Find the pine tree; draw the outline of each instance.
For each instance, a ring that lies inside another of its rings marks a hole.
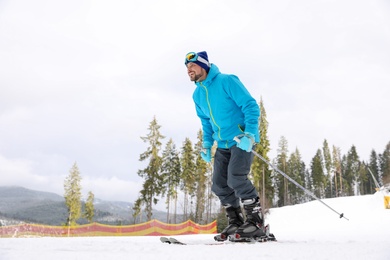
[[[259,159],[255,159],[252,164],[251,170],[251,174],[253,179],[253,183],[259,193],[260,198],[263,209],[268,208],[272,205],[271,203],[273,198],[274,190],[272,183],[272,172],[269,168],[268,164]],[[260,111],[259,124],[259,128],[260,142],[255,146],[255,151],[268,161],[269,161],[268,154],[270,150],[270,142],[268,136],[268,124],[266,112],[262,98],[261,98],[259,103]]]
[[[370,194],[370,186],[372,185],[373,181],[367,168],[365,162],[363,162],[359,164],[359,169],[357,174],[358,182],[358,187],[356,196],[357,195],[361,195]]]
[[[288,181],[285,177],[278,173],[274,172],[275,176],[275,183],[277,192],[277,196],[278,200],[277,205],[280,207],[285,205],[289,205],[288,196]],[[279,143],[279,147],[277,151],[276,166],[282,171],[286,173],[287,172],[288,148],[288,144],[287,139],[283,136],[281,136]]]
[[[341,160],[341,174],[342,188],[343,186],[342,193],[341,192],[340,196],[349,196],[349,193],[351,189],[351,184],[347,178],[347,174],[348,162],[347,155],[343,154]]]
[[[174,204],[173,223],[176,223],[178,191],[179,183],[180,185],[181,167],[180,162],[179,155],[176,149],[176,146],[171,138],[166,145],[162,155],[162,166],[161,171],[164,184],[164,190],[163,194],[167,195],[166,201],[167,207],[167,223],[171,223],[171,211],[170,213],[171,206],[171,202],[173,199]]]
[[[198,142],[195,145],[194,152],[195,162],[195,166],[196,174],[195,172],[196,197],[195,212],[195,216],[194,221],[197,223],[204,223],[204,219],[203,216],[206,209],[206,201],[207,199],[206,194],[207,182],[208,184],[207,177],[207,173],[210,169],[210,164],[207,163],[201,158],[200,153],[202,148],[203,138],[203,132],[200,130],[197,135]]]
[[[181,155],[182,176],[181,179],[181,188],[184,192],[184,210],[183,208],[184,219],[188,219],[190,214],[193,220],[192,209],[190,203],[192,199],[195,195],[196,180],[195,173],[196,175],[194,149],[193,151],[192,143],[189,138],[186,138],[183,144]]]
[[[346,157],[345,166],[344,176],[346,183],[346,193],[348,196],[352,196],[357,195],[358,188],[359,184],[359,174],[360,164],[359,157],[357,153],[356,148],[353,144],[352,146],[348,152]]]
[[[311,174],[309,170],[310,169],[305,169],[305,188],[309,190],[313,190],[313,182]],[[312,199],[311,197],[306,195],[304,198],[305,203],[306,202],[311,200]]]
[[[303,162],[299,151],[297,147],[295,151],[295,152],[291,154],[289,159],[287,163],[287,175],[288,175],[302,186],[305,186],[305,166],[304,162]],[[303,202],[304,202],[304,191],[297,187],[296,185],[289,183],[289,189],[291,204],[297,204]]]
[[[379,160],[378,156],[375,150],[372,150],[370,155],[370,159],[368,165],[367,164],[368,169],[373,175],[373,177],[371,175],[370,180],[373,178],[377,181],[380,187],[381,186],[383,185],[382,180],[380,177],[380,173],[379,166],[378,164]],[[375,182],[376,181],[372,180],[369,191],[370,195],[371,194],[376,190],[374,188],[376,187]]]
[[[65,192],[64,193],[65,203],[67,207],[68,211],[68,216],[67,223],[68,227],[76,225],[76,221],[80,218],[81,214],[81,176],[76,162],[72,167],[69,174],[66,178],[64,184],[64,188]]]
[[[320,149],[318,149],[315,156],[313,158],[311,162],[311,174],[313,183],[314,193],[318,198],[324,198],[325,194],[326,177],[324,173],[323,164],[323,158],[322,153]]]
[[[211,189],[212,185],[212,178],[213,174],[211,164],[208,164],[207,166],[206,179],[205,187],[206,191],[206,200],[205,204],[206,212],[205,223],[209,223],[215,218],[213,217],[214,215],[213,207],[216,201],[219,201],[216,196],[212,193]]]
[[[87,201],[86,199],[85,207],[85,211],[83,215],[88,221],[90,223],[92,223],[94,215],[94,194],[90,191],[89,190]]]
[[[338,148],[335,146],[333,146],[332,151],[332,156],[333,158],[332,163],[332,167],[334,174],[333,173],[334,178],[335,188],[335,195],[336,197],[340,196],[343,192],[342,178],[341,161],[341,155],[340,148]]]
[[[332,164],[332,159],[328,143],[326,139],[325,139],[323,143],[323,148],[322,148],[324,163],[324,168],[326,171],[326,186],[325,188],[326,192],[325,197],[329,198],[333,197],[333,183],[332,168],[333,162]]]
[[[390,141],[386,146],[384,151],[383,153],[379,155],[380,169],[381,173],[381,177],[383,185],[390,184]]]
[[[159,129],[162,127],[157,123],[155,116],[148,128],[149,132],[146,137],[140,137],[144,142],[149,144],[149,146],[145,152],[140,155],[140,161],[144,161],[149,160],[147,167],[142,170],[138,170],[138,175],[144,179],[143,188],[140,193],[141,193],[140,197],[136,201],[135,205],[141,206],[144,205],[147,218],[149,222],[152,218],[153,204],[157,204],[158,200],[158,196],[162,193],[163,185],[163,180],[160,173],[161,173],[162,159],[159,155],[160,150],[162,145],[161,139],[166,138],[160,133]],[[140,208],[134,207],[134,211],[138,213],[140,212]]]
[[[138,223],[140,223],[142,222],[142,207],[143,195],[142,197],[143,191],[140,191],[141,195],[134,203],[132,210],[133,211],[132,216],[134,220],[134,224],[136,224],[137,222],[137,215],[139,218]]]

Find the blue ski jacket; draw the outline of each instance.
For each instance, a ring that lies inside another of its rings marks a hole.
[[[218,148],[229,148],[237,143],[232,139],[238,135],[248,132],[255,136],[255,142],[259,143],[259,135],[258,122],[260,114],[260,110],[258,104],[238,78],[234,75],[222,74],[216,65],[212,64],[205,81],[199,82],[195,82],[196,88],[193,94],[193,99],[195,103],[196,112],[201,121],[203,132],[203,140],[204,146],[211,146],[215,140],[218,144]]]

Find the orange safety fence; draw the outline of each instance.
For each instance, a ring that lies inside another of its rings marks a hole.
[[[9,226],[4,226],[0,227],[0,237],[15,237],[38,236],[51,236],[55,237],[76,236],[168,236],[175,235],[198,234],[215,234],[217,230],[216,220],[208,224],[204,225],[197,224],[190,220],[179,224],[167,224],[157,220],[151,220],[151,221],[139,224],[132,225],[118,226],[106,225],[97,223],[93,223],[84,225],[79,225],[70,227],[62,226],[53,226],[34,224],[24,224]]]

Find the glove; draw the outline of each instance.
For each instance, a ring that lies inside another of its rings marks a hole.
[[[253,146],[255,142],[255,136],[251,133],[247,132],[246,131],[244,135],[241,139],[237,140],[237,147],[247,152],[251,152]]]
[[[211,162],[211,149],[212,145],[208,142],[204,142],[203,144],[203,148],[200,154],[203,160],[208,163]]]
[[[204,148],[201,152],[201,156],[204,161],[208,163],[211,162],[211,149],[209,148]]]

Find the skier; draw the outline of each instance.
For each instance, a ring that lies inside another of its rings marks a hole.
[[[264,237],[264,223],[258,193],[248,177],[253,159],[252,148],[259,140],[258,122],[260,111],[258,104],[238,78],[234,75],[222,74],[216,65],[209,63],[207,52],[203,51],[197,53],[192,51],[185,56],[185,63],[190,80],[194,82],[196,86],[193,96],[197,114],[201,121],[203,133],[203,149],[200,156],[207,162],[212,162],[211,148],[216,141],[217,147],[214,157],[214,166],[212,190],[218,197],[226,211],[229,225],[214,239],[219,240],[226,240],[230,236],[240,239]],[[245,222],[241,209],[242,202],[246,217]],[[235,142],[234,137],[239,137],[241,141]]]

